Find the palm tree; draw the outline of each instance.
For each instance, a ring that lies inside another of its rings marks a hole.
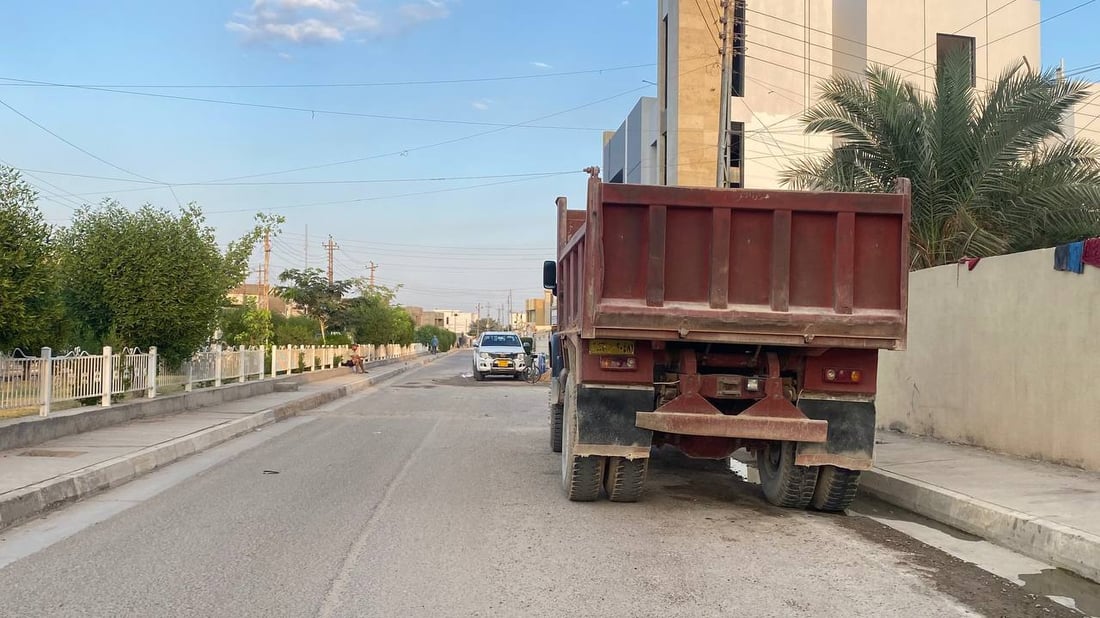
[[[824,156],[800,160],[783,174],[783,184],[796,189],[874,192],[892,191],[894,179],[907,176],[912,182],[911,268],[917,269],[955,262],[964,257],[984,257],[1050,246],[1100,234],[1100,149],[1093,142],[1063,138],[1061,118],[1089,96],[1085,82],[1061,79],[1052,71],[1036,74],[1019,64],[1008,69],[980,95],[971,84],[969,57],[964,55],[950,59],[938,74],[935,92],[927,97],[890,68],[868,68],[863,79],[836,75],[824,83],[821,101],[803,116],[807,133],[830,134],[842,144]]]

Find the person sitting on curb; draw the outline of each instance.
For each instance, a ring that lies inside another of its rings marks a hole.
[[[360,352],[358,344],[352,344],[350,348],[351,361],[351,365],[353,372],[366,373],[364,365],[364,360]]]

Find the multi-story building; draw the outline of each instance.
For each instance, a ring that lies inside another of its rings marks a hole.
[[[733,139],[729,164],[731,185],[752,188],[779,188],[781,173],[799,158],[824,153],[835,144],[829,135],[804,135],[801,116],[819,100],[821,82],[836,74],[861,75],[870,65],[892,66],[926,94],[934,90],[936,69],[953,50],[970,53],[974,83],[980,87],[996,77],[1008,66],[1024,61],[1037,70],[1040,66],[1039,0],[1020,0],[991,7],[985,0],[733,0],[733,96],[730,102],[730,129]],[[619,172],[648,157],[656,157],[656,174],[649,178],[625,173],[621,182],[649,182],[673,185],[715,186],[717,178],[720,95],[719,17],[723,11],[720,0],[660,0],[657,19],[658,55],[657,137],[647,144],[645,99],[615,133],[605,137],[604,179],[613,182]],[[1078,128],[1095,119],[1097,112],[1089,111],[1072,119]],[[640,130],[643,140],[629,138]],[[1100,128],[1100,120],[1088,128]],[[627,151],[620,154],[620,142]]]
[[[283,298],[272,294],[260,284],[245,283],[229,291],[226,295],[231,305],[244,306],[250,304],[261,306],[266,295],[268,307],[272,314],[289,317],[301,314],[294,305]]]
[[[476,319],[475,314],[471,312],[465,312],[448,309],[435,309],[431,311],[423,311],[419,325],[432,325],[449,330],[459,335],[464,335],[469,331]]]
[[[658,100],[654,97],[642,97],[616,132],[604,132],[603,177],[609,182],[641,184],[659,184],[660,179],[658,157],[659,117]]]

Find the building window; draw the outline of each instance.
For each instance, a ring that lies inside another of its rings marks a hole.
[[[970,66],[970,76],[971,86],[976,86],[976,38],[955,35],[937,34],[937,69],[942,70],[949,58],[956,54],[964,54],[968,57]]]
[[[744,124],[740,122],[731,122],[728,137],[730,146],[729,151],[730,183],[730,187],[739,188],[744,186],[743,182],[744,176],[744,161],[743,157],[744,149]]]
[[[733,57],[732,92],[733,97],[743,97],[745,92],[745,73],[746,35],[746,13],[745,0],[735,0],[734,8]]]

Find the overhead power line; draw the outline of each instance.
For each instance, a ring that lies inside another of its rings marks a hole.
[[[72,142],[45,126],[36,121],[1,99],[0,104],[36,127],[81,153],[112,168],[140,179],[159,184],[163,184],[156,180],[137,173],[108,161]]]
[[[36,85],[120,94],[134,96],[252,108],[296,112],[313,115],[325,115],[374,119],[461,125],[507,127],[512,126],[508,123],[381,114],[324,109],[228,100],[117,89],[115,88],[46,82],[0,77],[0,79],[24,85]],[[526,125],[522,128],[585,131],[601,131],[604,129],[592,127],[560,126]]]
[[[569,174],[577,173],[579,172],[565,172],[535,177],[515,179],[467,186],[383,196],[376,196],[346,200],[342,200],[270,207],[221,210],[205,211],[205,214],[223,214],[247,212],[287,210],[293,209],[367,202],[444,193],[469,190],[494,186],[547,178]]]
[[[540,79],[592,74],[598,74],[644,68],[655,67],[657,63],[645,63],[641,64],[626,65],[570,71],[547,72],[502,76],[424,80],[360,82],[300,83],[221,84],[211,83],[176,84],[168,83],[155,84],[145,83],[108,83],[66,84],[71,87],[96,88],[137,88],[160,89],[296,89],[319,88],[352,88],[437,85]],[[27,81],[26,85],[35,86],[55,86],[59,84]]]

